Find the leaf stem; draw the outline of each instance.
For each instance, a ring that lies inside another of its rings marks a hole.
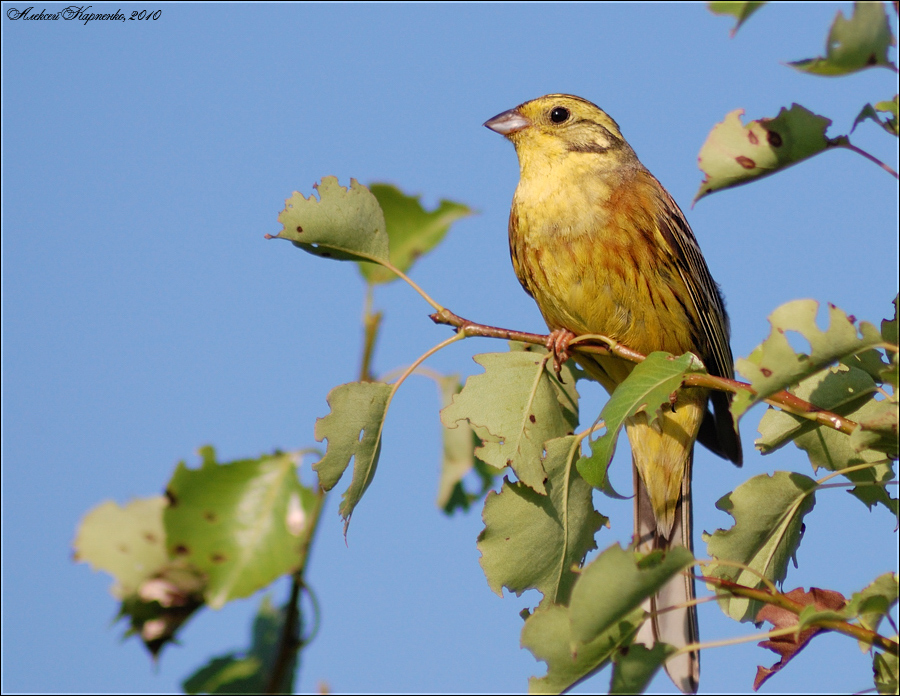
[[[373,297],[373,286],[369,283],[367,286],[363,317],[364,337],[363,353],[361,360],[359,382],[372,382],[376,380],[371,372],[371,364],[375,346],[383,315],[381,311],[372,313]]]
[[[896,178],[900,178],[900,175],[892,168],[884,162],[858,147],[852,144],[846,136],[842,138],[836,138],[835,147],[841,147],[857,153],[876,164]]]
[[[315,503],[307,520],[298,558],[298,569],[293,573],[289,600],[285,606],[285,614],[280,636],[278,649],[265,690],[266,694],[291,693],[289,688],[286,692],[283,688],[283,682],[293,660],[299,651],[308,640],[301,640],[300,635],[302,620],[300,604],[302,592],[305,587],[304,575],[309,557],[312,543],[323,510],[326,493],[321,487],[317,487]]]
[[[403,272],[387,260],[379,259],[373,257],[369,260],[386,268],[394,273],[408,284],[434,309],[439,313],[445,309],[430,297],[420,286],[413,281]]]

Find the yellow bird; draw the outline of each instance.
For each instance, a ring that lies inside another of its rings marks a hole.
[[[733,378],[733,360],[729,345],[729,324],[721,296],[682,211],[655,177],[643,166],[611,117],[591,102],[573,95],[553,94],[526,102],[487,121],[484,125],[508,138],[516,147],[521,175],[513,200],[509,223],[510,250],[516,276],[535,301],[553,334],[549,346],[564,356],[573,335],[602,334],[644,354],[662,350],[677,355],[690,351],[699,356],[710,374]],[[695,440],[740,466],[742,457],[739,435],[729,409],[729,395],[693,388],[679,391],[675,402],[652,427],[641,412],[625,424],[633,455],[635,494],[635,540],[643,550],[683,545],[692,550],[691,471]],[[680,647],[698,640],[696,609],[692,607],[657,614],[640,631],[637,641],[650,645],[657,640]],[[619,358],[577,355],[573,358],[611,393],[635,366]],[[699,653],[691,652],[669,661],[665,667],[678,689],[694,694],[699,681]],[[671,580],[648,605],[654,613],[694,599],[694,581],[684,575]]]

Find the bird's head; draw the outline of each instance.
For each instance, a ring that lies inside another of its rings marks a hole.
[[[486,127],[505,136],[515,145],[523,167],[532,156],[542,155],[551,159],[573,153],[580,153],[597,155],[609,160],[622,161],[622,154],[631,153],[631,149],[623,138],[615,121],[596,105],[580,97],[562,94],[551,94],[524,103],[513,109],[501,113],[484,123]]]

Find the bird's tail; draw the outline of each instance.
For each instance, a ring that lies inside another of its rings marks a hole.
[[[645,610],[652,612],[652,617],[640,628],[636,641],[650,647],[658,640],[679,648],[698,641],[698,627],[696,607],[692,605],[685,608],[671,609],[676,606],[683,605],[695,598],[694,579],[684,574],[679,574],[668,582],[655,597],[651,598],[644,606]],[[638,550],[646,552],[656,549],[665,549],[682,545],[693,552],[692,542],[691,477],[693,452],[686,461],[681,494],[675,513],[675,521],[668,538],[660,534],[647,489],[634,466],[635,502],[635,535]],[[690,652],[671,659],[665,665],[666,671],[674,683],[683,693],[690,694],[696,693],[699,681],[699,652]]]

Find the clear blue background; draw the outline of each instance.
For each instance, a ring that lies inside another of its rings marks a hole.
[[[897,284],[897,182],[858,154],[832,151],[765,180],[689,204],[702,179],[695,160],[709,130],[731,110],[743,107],[749,119],[773,115],[794,101],[835,120],[830,136],[848,132],[862,104],[893,97],[897,76],[881,68],[837,80],[802,75],[782,63],[820,55],[838,4],[767,5],[731,40],[732,20],[711,15],[703,4],[495,5],[94,4],[93,12],[163,9],[157,22],[12,21],[2,4],[3,176],[2,292],[3,386],[2,688],[6,692],[168,692],[210,657],[246,646],[259,596],[197,615],[155,668],[137,640],[120,642],[109,578],[71,560],[71,543],[81,516],[101,501],[159,494],[180,459],[197,465],[196,448],[213,443],[223,460],[312,446],[314,419],[327,413],[327,391],[357,376],[364,288],[354,265],[319,260],[263,235],[276,232],[284,199],[327,175],[395,183],[433,207],[441,197],[464,202],[480,212],[454,226],[443,246],[415,266],[411,275],[445,306],[470,319],[533,331],[545,329],[536,308],[518,285],[509,263],[505,223],[519,171],[512,145],[480,125],[498,112],[548,92],[571,92],[595,101],[615,118],[641,158],[685,209],[732,316],[734,353],[743,357],[768,334],[767,314],[787,300],[809,296],[875,322],[888,315]],[[303,656],[297,689],[372,692],[525,691],[527,677],[545,669],[519,646],[520,609],[537,603],[537,593],[501,599],[489,591],[478,563],[479,512],[447,518],[434,507],[441,444],[436,388],[428,379],[413,378],[402,388],[389,416],[378,475],[355,514],[345,546],[335,498],[329,500],[308,575],[323,605],[321,632]],[[871,512],[840,488],[821,493],[786,587],[817,585],[850,594],[896,566],[894,519],[881,508]],[[761,691],[852,692],[870,688],[870,659],[843,636],[820,637]],[[788,468],[811,474],[807,459],[792,446],[764,459],[752,451],[759,408],[743,422],[747,463],[741,472],[700,449],[695,474],[696,533],[731,525],[714,502],[748,476]],[[377,289],[376,305],[387,312],[374,367],[382,373],[406,364],[451,333],[427,320],[428,306],[402,283]],[[750,691],[757,664],[771,665],[776,656],[749,643],[703,653],[702,691]],[[445,372],[474,373],[473,353],[503,349],[497,342],[472,339],[436,355],[427,365]],[[632,503],[596,498],[613,527],[597,535],[600,548],[630,536]],[[703,640],[753,635],[754,626],[733,624],[709,603],[699,609]],[[868,123],[854,133],[853,142],[897,167],[897,141]],[[628,453],[623,441],[613,476],[621,489],[629,490]],[[584,389],[587,422],[601,404],[599,389]],[[607,690],[608,671],[578,689]],[[662,675],[650,688],[670,692],[675,688]],[[283,602],[287,585],[278,583],[273,596]]]

